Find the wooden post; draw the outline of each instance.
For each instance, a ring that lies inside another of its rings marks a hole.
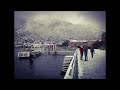
[[[53,46],[53,54],[54,52],[54,44]]]
[[[54,48],[55,46],[55,50],[54,54],[56,55],[57,54],[56,45],[55,43]]]

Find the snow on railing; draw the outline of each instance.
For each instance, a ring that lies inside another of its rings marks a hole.
[[[78,74],[78,76],[77,74],[79,80],[82,75],[83,77],[83,70],[81,66],[81,65],[80,61],[81,63],[80,56],[80,51],[81,50],[77,49],[76,50],[70,64],[66,73],[64,77],[64,79],[74,79],[75,77],[75,66],[76,64],[75,63],[77,59],[77,63],[78,67],[77,70]]]
[[[76,50],[70,64],[66,73],[64,77],[64,79],[74,79],[74,75],[75,71],[74,73],[75,69],[75,64],[77,52],[77,50]]]

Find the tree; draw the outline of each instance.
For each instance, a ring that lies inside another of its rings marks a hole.
[[[106,32],[103,32],[102,37],[101,35],[102,42],[105,42],[106,40]]]
[[[102,37],[101,35],[102,42],[102,46],[105,50],[106,46],[106,32],[103,32]]]
[[[68,44],[70,41],[69,40],[65,40],[62,44],[62,46],[68,46]]]

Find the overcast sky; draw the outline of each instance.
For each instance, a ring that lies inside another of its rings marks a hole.
[[[52,20],[57,19],[58,19],[70,22],[74,24],[89,25],[101,29],[106,29],[106,12],[104,11],[15,11],[15,17],[20,18],[21,18],[27,21],[32,20],[51,20],[52,23]]]

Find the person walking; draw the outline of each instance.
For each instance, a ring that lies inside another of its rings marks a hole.
[[[93,58],[93,54],[95,53],[94,47],[92,45],[90,49],[90,50],[92,58]]]
[[[83,60],[83,46],[80,47],[80,48],[81,60]]]
[[[88,55],[87,57],[88,51],[88,47],[85,45],[83,49],[85,57],[85,61],[88,61]]]

